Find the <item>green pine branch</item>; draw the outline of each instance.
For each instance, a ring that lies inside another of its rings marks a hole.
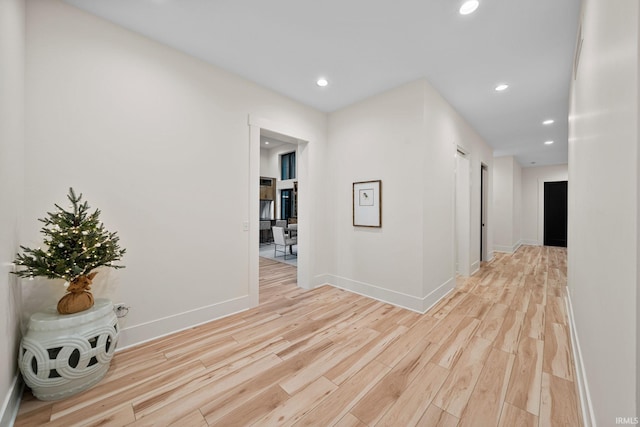
[[[96,268],[103,266],[117,269],[125,267],[114,263],[120,260],[127,250],[119,248],[119,238],[116,232],[107,232],[99,218],[101,211],[97,209],[91,214],[87,201],[81,203],[82,194],[78,195],[70,187],[68,197],[71,204],[68,211],[55,203],[56,212],[47,212],[47,217],[39,219],[44,225],[40,231],[44,236],[44,249],[39,247],[35,249],[21,246],[23,252],[16,255],[15,263],[24,268],[16,272],[18,276],[31,278],[37,276],[63,279],[70,282],[79,277],[89,273]]]

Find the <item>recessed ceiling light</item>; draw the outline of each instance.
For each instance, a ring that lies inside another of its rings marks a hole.
[[[264,143],[265,145],[269,145],[269,141],[265,141]]]
[[[477,0],[466,0],[462,5],[459,10],[460,15],[467,15],[472,13],[477,9],[479,5],[479,1]]]
[[[545,141],[544,144],[546,145],[550,145],[554,143],[554,141],[552,140],[547,140],[549,141]]]
[[[554,123],[554,120],[552,119],[547,119],[542,122],[543,125],[549,125]]]
[[[506,90],[509,86],[508,84],[500,84],[495,87],[496,92],[497,91],[502,91]]]
[[[321,78],[317,80],[316,84],[320,87],[324,87],[328,85],[328,81],[324,78]]]

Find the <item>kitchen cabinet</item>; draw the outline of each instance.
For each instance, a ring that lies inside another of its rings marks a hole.
[[[276,179],[267,177],[260,177],[260,200],[275,200],[276,192]]]

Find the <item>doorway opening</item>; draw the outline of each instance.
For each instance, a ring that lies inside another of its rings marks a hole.
[[[298,218],[297,214],[298,188],[298,169],[296,160],[298,152],[298,142],[293,138],[262,129],[260,135],[260,201],[261,202],[259,256],[274,261],[287,264],[297,268],[297,257],[298,253],[297,236]],[[261,208],[269,205],[269,209]]]
[[[259,293],[260,273],[260,243],[267,235],[271,236],[272,231],[260,229],[260,217],[264,211],[275,218],[281,211],[280,200],[281,193],[277,193],[278,189],[282,190],[284,184],[276,182],[274,186],[276,192],[273,196],[273,202],[267,209],[261,209],[261,158],[260,154],[261,140],[265,140],[271,143],[268,138],[274,139],[289,145],[289,152],[296,152],[295,160],[289,156],[285,169],[289,169],[294,162],[297,168],[294,189],[296,193],[294,208],[291,212],[295,212],[297,244],[293,249],[297,254],[297,286],[307,289],[311,289],[312,281],[309,273],[310,261],[313,257],[310,232],[310,210],[311,196],[309,192],[310,185],[308,176],[309,166],[309,142],[312,138],[306,137],[288,125],[271,121],[266,119],[250,115],[248,119],[249,131],[249,172],[248,183],[249,187],[248,214],[245,230],[248,231],[248,294],[251,306],[257,306],[260,301]],[[275,178],[279,177],[282,170],[281,158]],[[287,253],[287,262],[291,254]],[[288,224],[293,223],[289,217]],[[289,178],[285,181],[294,181]]]
[[[554,182],[544,182],[544,237],[543,241],[545,246],[552,246],[567,247],[567,209],[568,181],[556,181]]]
[[[488,234],[487,230],[488,202],[489,183],[488,174],[488,168],[486,164],[481,164],[481,180],[480,189],[481,193],[480,200],[481,205],[480,210],[481,217],[480,222],[480,262],[489,261],[488,250]]]

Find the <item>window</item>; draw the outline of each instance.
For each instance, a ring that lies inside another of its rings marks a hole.
[[[295,216],[294,209],[295,203],[295,199],[294,201],[295,195],[293,189],[282,189],[281,192],[281,219],[285,220]]]
[[[285,180],[296,179],[296,164],[295,151],[290,153],[284,154],[281,157],[281,179]]]

